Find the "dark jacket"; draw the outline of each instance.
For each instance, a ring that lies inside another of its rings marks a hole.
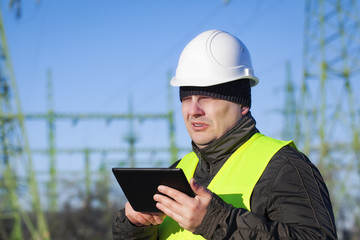
[[[289,146],[285,146],[276,153],[272,158],[255,186],[250,200],[251,212],[245,209],[235,208],[214,194],[203,221],[193,234],[201,234],[205,239],[337,239],[334,218],[329,194],[323,179],[317,168],[313,165],[305,155]],[[249,113],[248,115],[241,119],[237,125],[223,136],[205,148],[199,150],[193,143],[193,151],[197,154],[199,161],[194,177],[199,184],[207,186],[231,154],[250,138],[254,133],[258,132],[255,126],[255,121]],[[114,239],[157,239],[158,226],[142,227],[135,227],[126,219],[124,210],[120,210],[112,226]]]

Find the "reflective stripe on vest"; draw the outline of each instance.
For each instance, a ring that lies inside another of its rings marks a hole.
[[[295,145],[290,141],[282,141],[267,137],[260,133],[256,133],[244,144],[231,155],[218,172],[210,183],[208,189],[215,193],[225,201],[237,208],[244,208],[251,211],[250,204],[250,199],[253,189],[273,155],[286,145],[290,145],[295,148]],[[205,239],[199,235],[195,235],[179,226],[172,218],[166,217],[159,228],[159,239]],[[188,180],[193,177],[196,167],[199,161],[195,153],[191,152],[182,159],[177,166],[177,168],[182,168]]]

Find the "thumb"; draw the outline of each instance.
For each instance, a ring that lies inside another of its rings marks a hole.
[[[190,185],[195,194],[199,196],[204,196],[211,195],[211,194],[210,190],[209,190],[203,186],[196,183],[196,180],[193,178],[191,178],[190,183]]]

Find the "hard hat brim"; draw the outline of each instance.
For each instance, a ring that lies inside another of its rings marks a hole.
[[[194,83],[199,83],[199,81],[193,80],[189,80],[189,79],[186,81],[182,79],[180,79],[175,76],[170,80],[170,82],[171,86],[175,87],[188,86],[197,86],[201,87],[212,86],[228,82],[235,81],[243,79],[249,79],[250,81],[250,86],[252,87],[256,86],[259,82],[259,80],[257,77],[253,76],[248,76],[234,79],[230,80],[225,80],[222,82],[217,81],[212,84],[210,83],[209,85],[209,81],[204,81],[205,84],[199,85],[201,84],[196,84]]]

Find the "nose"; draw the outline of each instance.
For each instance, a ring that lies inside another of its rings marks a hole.
[[[204,115],[204,112],[200,104],[199,103],[199,98],[196,96],[192,96],[191,100],[189,105],[188,114],[194,117],[200,116]]]

